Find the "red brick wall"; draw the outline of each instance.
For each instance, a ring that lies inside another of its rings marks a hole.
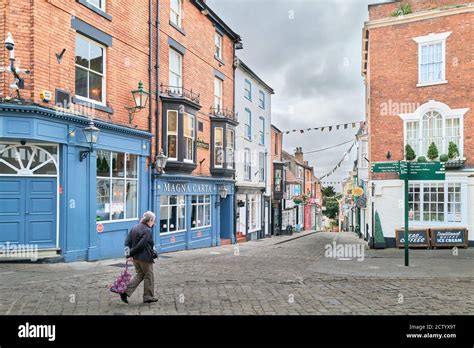
[[[112,16],[111,22],[74,0],[37,0],[33,1],[17,0],[9,0],[6,5],[5,26],[0,25],[3,43],[6,31],[12,31],[16,44],[15,49],[21,68],[32,68],[32,74],[26,77],[26,90],[22,90],[22,96],[46,107],[54,107],[56,101],[45,103],[40,100],[40,91],[49,90],[54,94],[55,88],[71,91],[74,96],[75,82],[75,42],[76,32],[71,26],[71,18],[74,16],[114,37],[112,47],[108,48],[106,54],[106,102],[114,111],[112,115],[95,110],[93,116],[107,121],[148,131],[148,108],[135,115],[133,125],[129,124],[126,106],[132,106],[131,90],[136,88],[139,80],[143,81],[148,91],[148,39],[149,35],[148,20],[148,0],[134,0],[132,5],[131,1],[121,0],[107,1],[106,12]],[[61,52],[64,47],[66,51],[60,64],[56,61],[55,53]],[[3,46],[1,52],[2,64],[6,61]],[[4,92],[9,83],[3,79],[2,87]]]
[[[391,160],[402,160],[404,155],[404,145],[403,122],[398,115],[381,115],[382,107],[388,103],[411,103],[420,105],[432,100],[440,101],[448,105],[451,109],[460,108],[470,108],[464,119],[464,155],[467,159],[467,165],[474,166],[474,121],[472,116],[474,107],[474,47],[472,43],[474,39],[474,12],[466,14],[460,14],[403,24],[370,29],[369,60],[370,91],[369,144],[371,162],[383,161],[387,160],[385,155],[389,150],[392,155]],[[443,85],[423,87],[416,87],[418,80],[418,45],[412,38],[433,33],[438,33],[452,31],[446,42],[446,78],[449,82]]]
[[[283,135],[282,133],[275,130],[275,128],[271,127],[271,152],[270,177],[270,181],[272,189],[272,193],[273,192],[274,186],[274,171],[273,162],[276,161],[282,161],[282,153],[281,155],[282,147],[282,141]],[[276,147],[276,152],[275,150]]]
[[[201,13],[198,8],[188,0],[183,2],[183,14],[182,27],[186,35],[182,34],[169,24],[170,20],[170,0],[161,0],[160,26],[160,84],[169,85],[169,51],[168,36],[187,48],[183,58],[183,87],[200,94],[200,103],[202,107],[196,120],[203,122],[204,127],[203,132],[197,132],[197,137],[210,144],[211,140],[211,128],[209,115],[210,107],[214,105],[214,69],[218,70],[226,76],[223,85],[223,107],[232,110],[234,109],[233,100],[234,96],[233,77],[233,44],[230,38],[225,35],[223,41],[223,66],[214,57],[214,41],[215,29],[210,19]],[[209,176],[211,163],[210,150],[197,147],[197,160],[198,166],[192,175],[200,175]],[[198,163],[205,159],[202,165]],[[160,129],[162,124],[160,120]]]
[[[434,9],[442,7],[457,5],[465,3],[465,4],[469,3],[469,0],[406,0],[390,3],[372,5],[369,5],[369,16],[370,20],[381,19],[381,18],[390,17],[393,12],[400,7],[400,5],[409,3],[411,6],[412,13]]]

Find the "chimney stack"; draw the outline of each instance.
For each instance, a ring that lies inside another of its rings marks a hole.
[[[303,154],[302,147],[297,147],[295,151],[295,157],[298,162],[303,163],[304,163],[304,158]]]

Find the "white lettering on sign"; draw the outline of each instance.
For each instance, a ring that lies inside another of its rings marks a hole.
[[[197,193],[211,193],[213,192],[212,187],[213,189],[213,184],[197,184],[177,183],[165,183],[163,186],[163,190],[167,193],[184,193],[190,191],[188,192]]]

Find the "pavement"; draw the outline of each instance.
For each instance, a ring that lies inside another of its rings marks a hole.
[[[0,264],[0,315],[65,315],[69,314],[100,315],[247,315],[403,314],[474,314],[474,249],[459,249],[457,255],[451,250],[410,250],[411,267],[403,267],[403,249],[368,250],[367,245],[354,234],[310,231],[240,244],[163,254],[155,265],[155,295],[160,301],[153,304],[142,304],[143,288],[142,284],[129,300],[128,305],[121,302],[119,296],[107,290],[122,269],[125,259],[63,264]]]

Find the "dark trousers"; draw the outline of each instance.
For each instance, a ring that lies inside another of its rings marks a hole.
[[[134,260],[133,262],[136,271],[136,275],[132,279],[126,292],[126,294],[130,297],[142,281],[144,281],[144,289],[143,300],[145,301],[150,299],[154,297],[154,280],[153,263],[138,260]]]

